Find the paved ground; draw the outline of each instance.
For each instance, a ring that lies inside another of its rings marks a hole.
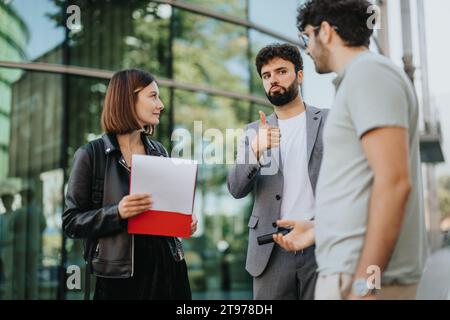
[[[417,297],[418,300],[450,300],[450,247],[447,247],[436,252],[428,259],[418,290]]]

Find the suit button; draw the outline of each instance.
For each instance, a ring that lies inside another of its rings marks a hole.
[[[317,120],[318,120],[318,117],[315,117],[312,119]]]
[[[280,195],[276,195],[276,200],[280,200],[281,198],[281,196]]]

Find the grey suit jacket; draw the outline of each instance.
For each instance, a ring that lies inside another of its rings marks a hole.
[[[229,172],[227,183],[230,192],[234,198],[239,199],[248,195],[251,191],[255,190],[255,200],[252,213],[248,223],[249,231],[249,240],[246,264],[246,270],[254,277],[261,275],[265,270],[274,246],[274,243],[259,246],[256,237],[277,231],[272,223],[280,218],[280,211],[283,192],[283,172],[279,148],[267,151],[263,155],[263,164],[258,162],[251,148],[251,141],[257,133],[260,122],[256,121],[246,126],[244,138],[238,149],[236,163]],[[306,109],[308,172],[314,195],[323,153],[322,132],[329,109],[319,109],[305,104]],[[278,126],[278,120],[274,112],[268,119],[268,125]]]

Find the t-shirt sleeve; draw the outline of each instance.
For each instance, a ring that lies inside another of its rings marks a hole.
[[[407,86],[402,77],[394,70],[382,64],[378,64],[374,62],[360,62],[351,72],[348,84],[347,93],[347,104],[350,112],[350,116],[359,137],[360,139],[368,132],[374,129],[385,127],[399,127],[409,129],[409,109],[407,93]]]

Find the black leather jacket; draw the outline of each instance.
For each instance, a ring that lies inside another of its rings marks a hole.
[[[95,250],[92,257],[91,266],[93,274],[97,276],[111,278],[128,278],[133,276],[134,268],[134,236],[127,233],[127,221],[120,218],[118,211],[118,204],[123,197],[129,194],[129,171],[125,164],[115,135],[106,135],[102,136],[106,158],[103,198],[103,207],[99,209],[93,209],[91,197],[91,180],[93,176],[91,158],[88,151],[89,145],[87,144],[79,148],[75,154],[72,172],[69,179],[64,212],[62,218],[64,232],[69,238],[94,239]],[[181,242],[177,238],[166,237],[168,246],[175,260],[180,261],[183,257]],[[148,155],[156,149],[143,133],[141,137]]]

